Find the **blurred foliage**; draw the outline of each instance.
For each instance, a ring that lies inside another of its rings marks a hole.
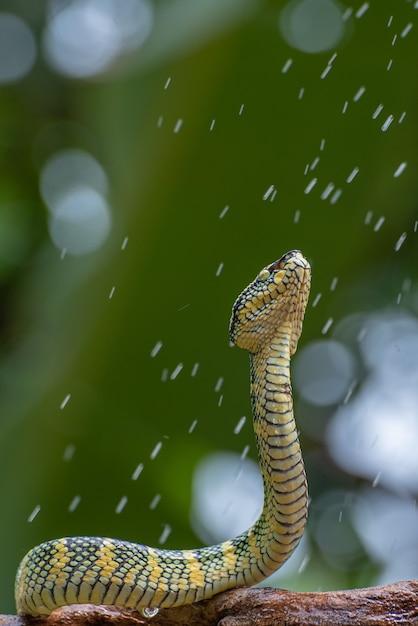
[[[405,278],[417,281],[417,208],[418,82],[413,80],[417,48],[416,25],[404,39],[398,33],[415,18],[413,2],[381,0],[358,18],[351,16],[351,34],[340,48],[327,77],[320,79],[334,50],[312,56],[290,48],[278,33],[278,14],[284,2],[235,2],[226,16],[220,3],[200,3],[216,25],[205,34],[197,6],[184,21],[187,2],[171,3],[171,41],[157,53],[145,46],[135,53],[138,63],[89,81],[68,79],[53,72],[40,55],[32,71],[23,80],[0,88],[0,273],[2,298],[0,372],[0,488],[3,504],[0,522],[2,612],[13,611],[13,577],[20,559],[31,546],[50,537],[78,534],[117,536],[156,545],[166,522],[173,528],[166,547],[190,547],[198,544],[189,526],[190,483],[195,462],[214,448],[241,451],[248,442],[255,457],[250,423],[235,437],[232,430],[241,415],[249,414],[247,355],[228,347],[228,320],[233,299],[261,268],[289,249],[300,248],[313,263],[313,295],[324,294],[317,307],[308,309],[302,342],[318,337],[328,317],[337,320],[350,312],[393,304]],[[84,257],[61,256],[48,237],[47,214],[39,194],[39,176],[43,163],[57,148],[85,148],[103,165],[110,179],[113,232],[101,250]],[[303,574],[288,582],[296,588],[311,589],[369,584],[375,567],[357,542],[355,557],[341,569],[314,544],[312,560]],[[358,480],[336,469],[323,445],[301,432],[313,502],[331,488],[355,488]],[[0,9],[20,15],[31,26],[41,47],[45,3],[2,2]],[[343,193],[334,204],[319,197],[331,180]],[[161,382],[164,367],[171,373],[179,362],[185,365],[176,380]],[[219,376],[225,377],[222,405],[213,389]],[[273,202],[262,198],[271,184],[278,190]],[[390,112],[396,119],[385,133],[380,128]],[[130,477],[140,461],[145,468],[136,482]],[[124,494],[129,500],[121,515],[114,512]],[[402,161],[409,165],[399,179],[392,176]],[[74,513],[67,510],[76,494],[82,498]],[[320,163],[305,176],[305,167],[319,155]],[[163,497],[154,511],[148,506],[157,492]],[[154,359],[149,354],[159,339],[164,345]],[[404,231],[408,236],[398,252],[394,245]],[[149,458],[158,441],[164,443],[157,458]],[[313,176],[319,180],[310,193],[303,193]],[[371,116],[381,102],[385,109],[376,121]],[[26,521],[37,505],[42,507],[32,523]],[[356,166],[360,171],[350,184],[345,181]],[[75,446],[71,460],[63,460],[68,446]],[[386,221],[376,233],[373,227],[381,215]],[[357,102],[352,99],[363,85],[367,90]],[[338,277],[338,289],[329,292],[332,277]],[[180,132],[172,132],[178,119],[184,120]],[[197,376],[189,376],[195,362],[200,364]],[[199,421],[191,436],[187,431],[195,418]],[[59,407],[68,393],[72,396],[63,410]],[[367,212],[374,212],[370,225],[365,224]],[[293,62],[288,71],[281,71],[290,57]]]

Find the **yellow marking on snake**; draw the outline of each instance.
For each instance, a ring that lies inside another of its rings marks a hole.
[[[289,367],[301,333],[304,314],[309,294],[311,273],[309,264],[300,251],[293,250],[260,271],[255,280],[243,291],[234,304],[230,324],[230,339],[236,345],[249,351],[251,380],[250,391],[255,435],[264,486],[264,506],[261,515],[252,527],[235,538],[213,546],[192,550],[164,550],[119,540],[99,537],[72,537],[48,541],[32,549],[23,559],[17,573],[15,592],[18,614],[46,615],[59,606],[78,603],[115,604],[140,610],[149,607],[170,607],[195,602],[234,587],[258,583],[276,570],[290,557],[302,536],[306,522],[308,502],[306,477],[294,418]]]

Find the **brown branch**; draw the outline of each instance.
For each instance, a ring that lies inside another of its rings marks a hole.
[[[153,618],[144,618],[141,613],[116,607],[85,605],[75,605],[58,609],[49,616],[37,618],[9,615],[0,615],[0,626],[139,626],[145,624],[149,626],[248,626],[387,626],[418,625],[418,581],[408,581],[378,587],[341,591],[298,593],[270,588],[258,589],[237,589],[220,594],[209,600],[177,608],[163,609]]]

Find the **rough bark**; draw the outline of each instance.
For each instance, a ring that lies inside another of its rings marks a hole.
[[[151,626],[303,626],[381,626],[418,625],[418,581],[408,581],[378,587],[341,591],[300,593],[268,588],[237,589],[220,594],[209,600],[186,606],[160,610],[154,618],[146,618],[141,613],[116,607],[81,605],[60,608],[47,617],[37,618],[9,615],[0,615],[0,626],[138,626],[144,624]]]

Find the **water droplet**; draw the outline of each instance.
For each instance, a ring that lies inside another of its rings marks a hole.
[[[340,189],[336,189],[336,190],[332,196],[330,202],[333,206],[335,204],[342,194],[342,190]]]
[[[173,132],[177,134],[181,130],[183,123],[183,119],[179,118],[176,123],[174,127]]]
[[[386,119],[381,128],[382,132],[386,132],[390,125],[392,124],[394,117],[391,113]]]
[[[316,307],[319,301],[322,296],[322,294],[320,291],[315,297],[313,301],[312,306],[313,308]]]
[[[313,178],[309,183],[305,189],[304,192],[305,194],[309,194],[310,192],[316,184],[317,182],[317,178]]]
[[[349,183],[351,183],[357,175],[359,171],[359,168],[357,167],[355,167],[352,171],[347,178],[346,182]]]
[[[251,446],[247,445],[244,448],[242,453],[241,454],[241,460],[243,460],[247,457],[250,447]]]
[[[285,63],[283,66],[281,71],[283,74],[287,72],[290,68],[293,62],[293,61],[290,57]]]
[[[330,317],[326,322],[324,326],[323,327],[321,332],[325,335],[328,331],[333,323],[334,319]]]
[[[246,416],[242,416],[244,417],[241,417],[234,429],[234,434],[239,434],[243,427],[246,421]]]
[[[194,377],[195,377],[198,371],[199,367],[199,363],[197,361],[193,366],[191,373],[191,376]]]
[[[335,290],[338,283],[338,278],[336,277],[334,277],[331,282],[330,289],[330,291],[334,291]]]
[[[372,211],[368,211],[366,214],[365,218],[365,222],[363,222],[367,225],[371,223],[371,218],[372,220],[373,213]]]
[[[345,396],[343,400],[343,405],[347,404],[352,395],[353,392],[357,384],[357,380],[354,380],[349,387]]]
[[[315,169],[315,168],[318,164],[320,162],[320,158],[318,157],[316,157],[313,161],[311,165],[310,164],[310,169],[311,171]]]
[[[29,523],[33,522],[36,517],[39,513],[41,509],[41,505],[37,505],[33,510],[29,516],[27,520]]]
[[[158,541],[159,541],[160,544],[164,544],[171,533],[172,529],[170,525],[169,524],[165,524],[163,528],[163,530]]]
[[[343,106],[342,113],[345,114],[347,110],[348,106],[348,101],[345,101],[344,105]]]
[[[152,460],[154,460],[160,451],[162,446],[162,442],[160,440],[155,446],[151,453],[150,458]]]
[[[144,617],[149,618],[155,617],[159,611],[159,608],[155,607],[145,607],[141,609],[141,612]]]
[[[305,555],[298,569],[298,573],[300,574],[304,572],[310,560],[310,556],[309,555]]]
[[[68,403],[71,397],[71,394],[67,394],[63,400],[60,405],[60,408],[61,410],[65,408],[65,407]]]
[[[109,299],[112,299],[115,292],[115,287],[114,285],[111,289],[110,293],[109,294]]]
[[[372,487],[374,488],[377,487],[380,481],[381,476],[382,472],[380,471],[379,471],[374,479],[372,483]]]
[[[395,245],[395,251],[399,251],[400,248],[404,242],[406,238],[407,234],[405,231],[399,238]]]
[[[369,4],[368,2],[364,2],[355,14],[356,19],[357,18],[361,18],[369,8]]]
[[[214,119],[213,119],[210,126],[210,131],[212,131],[214,129],[216,120]]]
[[[413,26],[414,25],[410,22],[409,22],[402,31],[400,36],[403,38],[405,38],[411,30]]]
[[[121,250],[124,251],[126,249],[128,242],[129,238],[127,237],[125,237],[123,241],[121,246]]]
[[[171,77],[168,77],[164,86],[164,90],[166,90],[169,86],[171,82]]]
[[[221,212],[219,216],[219,219],[223,219],[224,215],[225,216],[229,209],[229,205],[226,205],[222,211]]]
[[[159,494],[157,493],[152,500],[149,507],[151,509],[149,510],[154,510],[158,505],[161,499],[161,494]]]
[[[372,119],[376,119],[379,115],[383,109],[384,108],[383,104],[379,104],[377,108],[375,110],[372,115]]]
[[[128,500],[127,496],[122,496],[122,497],[117,505],[115,510],[116,514],[120,514],[126,505]]]
[[[66,462],[71,460],[74,454],[75,450],[75,445],[73,444],[68,444],[65,449],[63,455],[63,461],[67,461]]]
[[[239,115],[241,116],[244,110],[244,106],[246,105],[242,104],[241,105],[239,111]]]
[[[136,481],[142,472],[144,468],[144,464],[143,463],[139,463],[135,469],[131,477],[132,480]]]
[[[158,120],[157,121],[157,127],[160,128],[162,126],[163,122],[163,116],[159,116]]]
[[[300,210],[296,210],[295,212],[294,219],[294,223],[299,223],[301,212]]]
[[[157,341],[157,342],[152,349],[151,353],[151,357],[154,358],[158,353],[161,349],[163,345],[163,343],[161,340]]]
[[[300,100],[303,98],[304,92],[304,88],[302,87],[299,92],[298,97],[299,101]]]
[[[376,223],[374,227],[374,232],[376,232],[380,229],[383,224],[385,220],[385,217],[381,216]]]
[[[324,79],[327,75],[331,69],[332,67],[331,65],[327,65],[323,71],[320,76],[321,79]]]
[[[188,434],[191,434],[194,430],[198,422],[198,420],[196,419],[194,419],[188,430]]]
[[[269,197],[273,192],[275,188],[275,186],[274,185],[270,185],[266,192],[264,193],[262,198],[264,201],[268,199]]]
[[[170,376],[170,380],[175,380],[182,370],[183,368],[183,363],[179,363],[175,368],[171,374]]]
[[[223,269],[224,265],[224,264],[225,263],[221,262],[218,267],[216,273],[217,278],[221,273]]]
[[[353,101],[356,102],[362,97],[366,90],[367,89],[363,86],[361,87],[360,87],[356,93],[353,98]]]
[[[324,190],[321,195],[320,198],[323,200],[327,199],[329,195],[330,195],[334,188],[334,185],[331,181]]]
[[[407,164],[406,162],[402,162],[398,167],[395,172],[394,175],[395,178],[399,177],[403,172],[407,166]]]
[[[217,380],[214,390],[215,392],[219,392],[220,391],[224,381],[224,379],[223,377],[219,377]]]
[[[81,500],[81,496],[77,495],[72,499],[72,500],[68,508],[68,511],[71,512],[75,511],[75,510],[78,506]]]

